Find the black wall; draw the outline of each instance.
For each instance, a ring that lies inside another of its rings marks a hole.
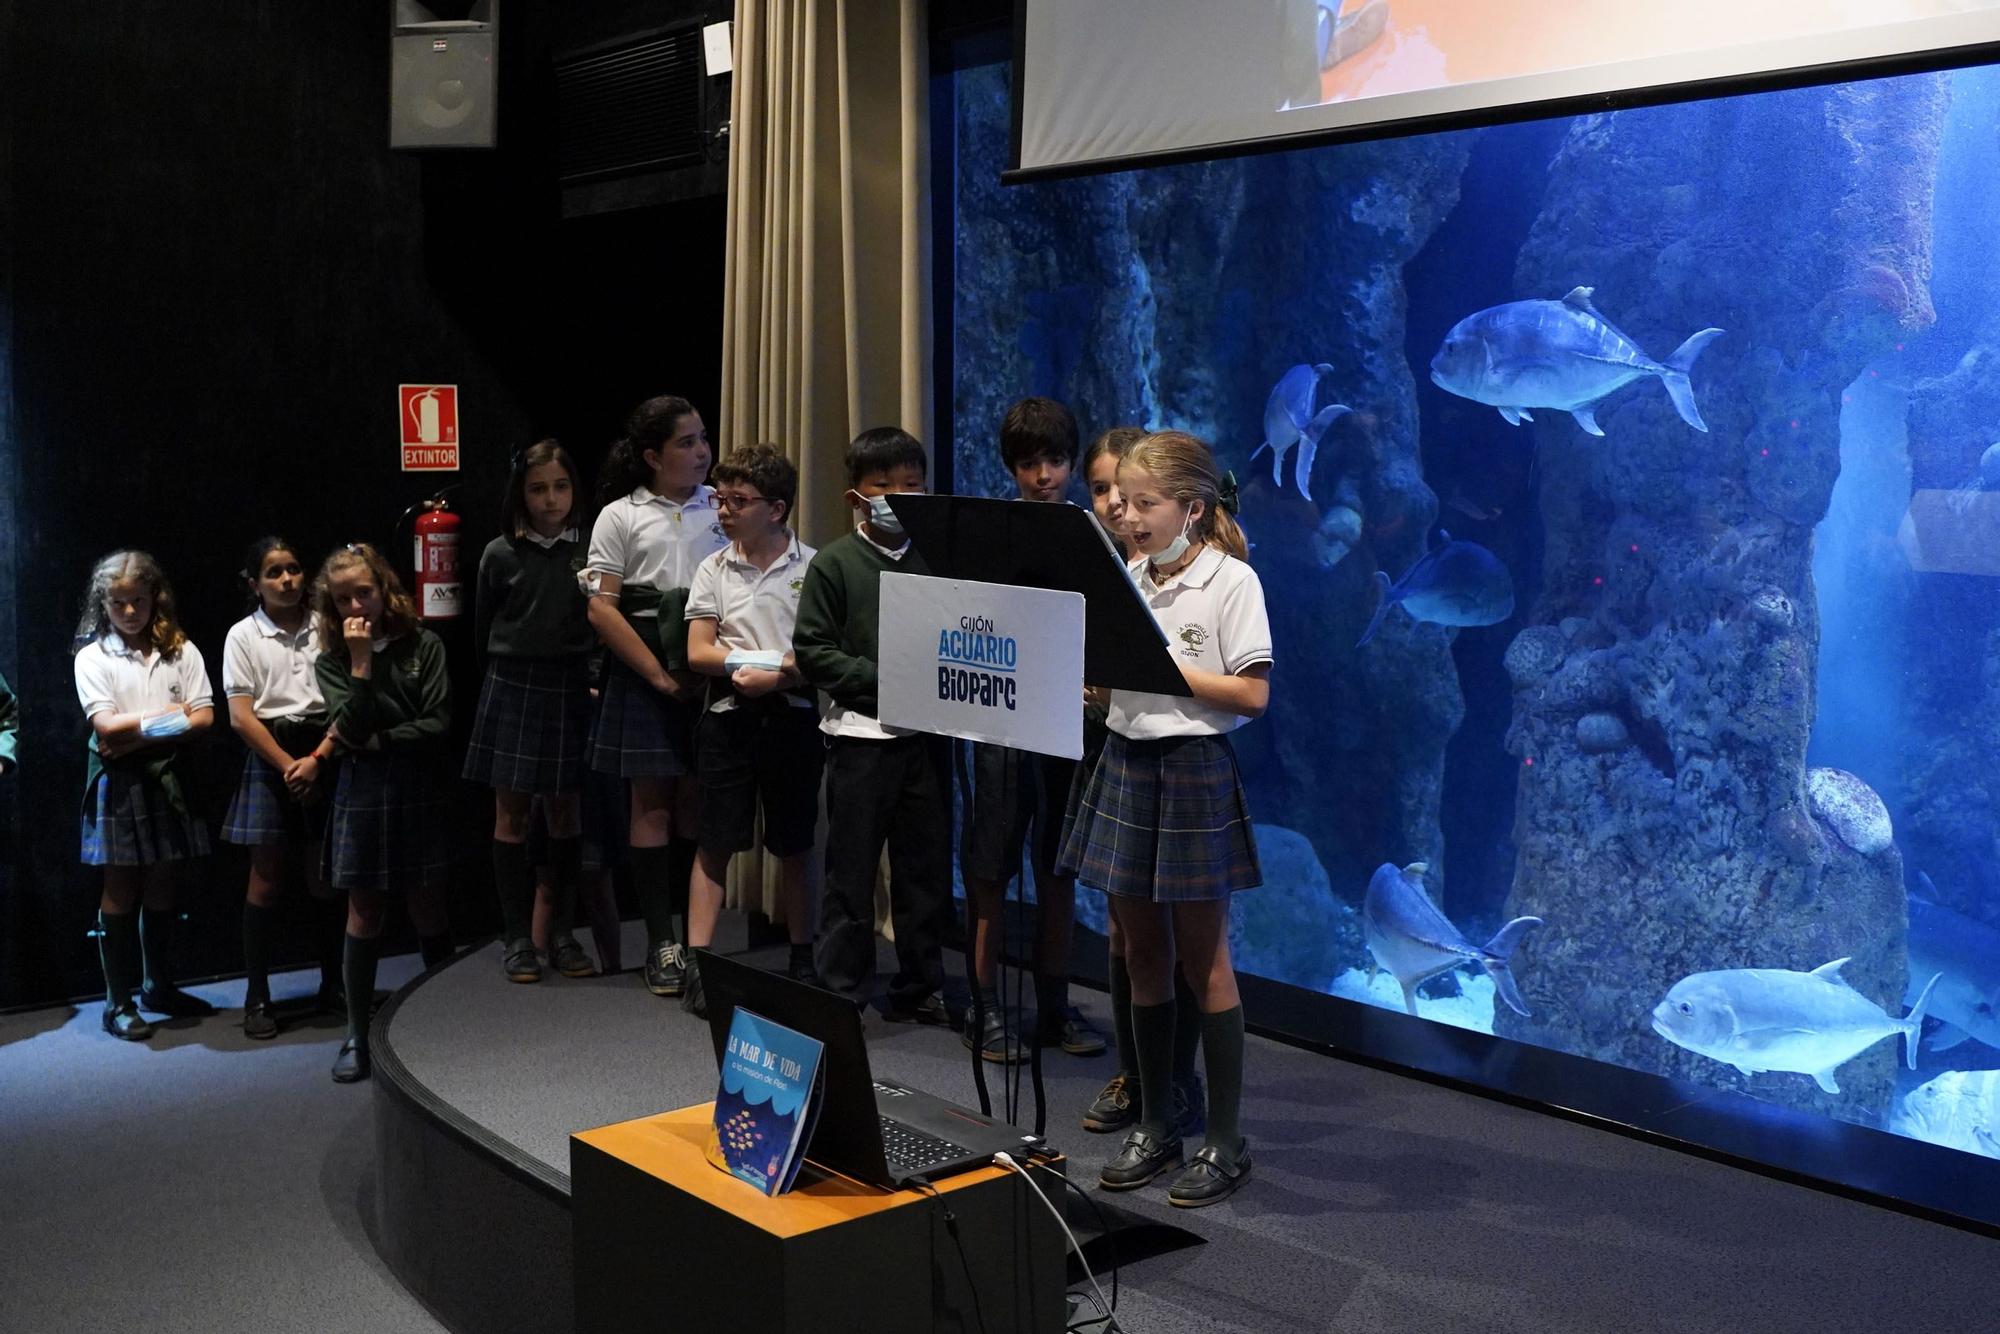
[[[719,196],[564,221],[552,167],[548,51],[566,39],[553,6],[503,6],[501,150],[439,156],[387,152],[388,4],[297,5],[229,0],[143,0],[55,5],[0,0],[0,556],[0,666],[23,698],[23,767],[0,794],[0,838],[14,881],[0,884],[0,1007],[84,994],[96,988],[95,952],[87,937],[98,877],[75,860],[84,735],[66,653],[89,564],[113,546],[142,545],[161,557],[219,688],[222,635],[244,609],[233,574],[247,540],[275,528],[316,556],[335,543],[366,537],[407,558],[397,516],[442,481],[458,481],[468,557],[491,538],[508,452],[546,433],[563,437],[591,469],[631,403],[651,393],[682,392],[712,412],[719,390],[723,204]],[[400,473],[394,386],[406,380],[460,385],[464,471],[456,477]],[[186,877],[187,975],[239,969],[236,925],[246,863],[228,848]],[[455,916],[461,939],[492,927],[484,872],[483,793],[462,792]],[[223,723],[200,760],[210,814],[219,821],[242,754]],[[453,659],[461,735],[476,700],[477,670],[463,624],[442,631]]]

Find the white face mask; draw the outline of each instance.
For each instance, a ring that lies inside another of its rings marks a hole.
[[[1156,567],[1163,565],[1170,565],[1179,560],[1186,552],[1190,544],[1188,533],[1192,522],[1192,511],[1191,506],[1181,533],[1160,552],[1151,556],[1149,560]]]
[[[866,520],[881,536],[893,539],[904,536],[903,524],[890,507],[887,495],[866,496],[870,511]]]

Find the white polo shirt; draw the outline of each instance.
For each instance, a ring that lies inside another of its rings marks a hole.
[[[886,725],[874,716],[846,708],[829,699],[827,710],[821,721],[821,731],[830,736],[882,740],[891,740],[912,735],[911,729]],[[854,534],[889,559],[900,562],[912,548],[907,538],[901,545],[892,549],[869,537],[866,529],[857,523]]]
[[[250,615],[232,625],[224,644],[223,679],[225,698],[250,697],[256,717],[263,720],[291,718],[326,710],[313,665],[318,655],[310,616],[306,617],[297,631],[287,632],[277,625],[261,606]]]
[[[616,576],[625,585],[646,585],[663,591],[690,586],[699,562],[729,544],[720,524],[714,489],[700,484],[685,502],[676,502],[643,486],[607,505],[595,520],[588,551],[587,574]]]
[[[103,636],[78,651],[72,663],[79,700],[87,719],[102,713],[150,713],[175,705],[186,705],[192,710],[213,706],[213,694],[202,655],[192,641],[186,642],[171,660],[152,648],[142,654],[127,648],[122,638],[114,632]]]
[[[734,543],[704,559],[695,571],[685,612],[687,620],[715,619],[718,643],[727,650],[775,650],[789,653],[806,569],[816,551],[793,534],[785,552],[766,570],[760,570]],[[712,712],[731,710],[738,704],[733,694],[725,694],[709,707]],[[786,697],[793,706],[812,709],[812,700],[790,693]]]
[[[1148,558],[1142,556],[1128,565],[1140,592],[1167,636],[1174,659],[1187,667],[1232,676],[1256,664],[1273,662],[1272,639],[1261,582],[1250,565],[1209,545],[1180,574],[1161,586],[1154,583]],[[1131,740],[1146,740],[1177,736],[1225,734],[1243,725],[1248,718],[1186,697],[1112,690],[1107,726]]]

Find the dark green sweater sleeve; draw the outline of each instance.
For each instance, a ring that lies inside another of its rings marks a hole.
[[[872,658],[852,652],[848,634],[849,602],[847,583],[854,573],[834,543],[816,555],[808,569],[800,595],[793,644],[795,661],[806,682],[831,696],[837,704],[873,715],[876,706],[877,664]]]
[[[417,668],[414,679],[404,681],[403,719],[388,726],[382,731],[382,745],[385,750],[410,749],[442,744],[448,735],[451,715],[450,685],[442,641],[429,631],[418,631],[415,653]]]
[[[450,692],[442,642],[428,631],[420,631],[376,654],[367,680],[352,677],[346,650],[320,654],[315,667],[331,723],[346,746],[357,751],[379,736],[379,747],[385,750],[413,749],[438,744],[447,736],[450,723]]]
[[[0,677],[0,772],[9,771],[18,765],[17,745],[19,722],[19,712],[17,699],[4,677]]]

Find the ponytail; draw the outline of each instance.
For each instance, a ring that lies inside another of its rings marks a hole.
[[[611,446],[600,473],[598,488],[598,504],[601,508],[651,482],[656,470],[644,459],[646,453],[660,448],[674,437],[675,428],[681,418],[696,411],[693,405],[684,398],[668,394],[647,399],[634,408],[626,420],[623,436]]]

